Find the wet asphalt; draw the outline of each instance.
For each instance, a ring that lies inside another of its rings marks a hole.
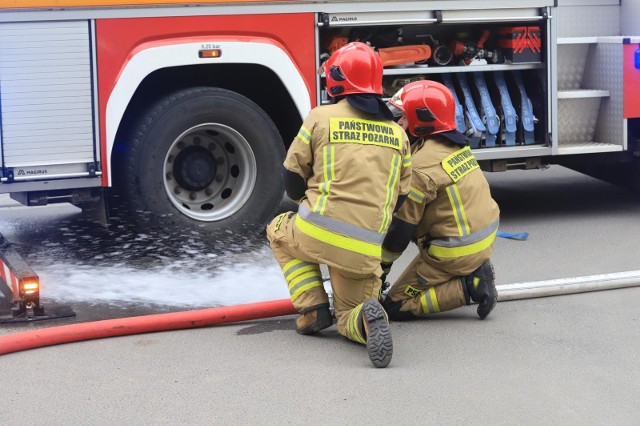
[[[486,321],[476,319],[473,305],[423,321],[393,323],[394,357],[388,369],[373,369],[362,347],[340,337],[333,326],[314,338],[293,333],[293,316],[188,330],[130,336],[61,345],[0,356],[0,374],[10,386],[0,401],[0,417],[5,424],[31,419],[52,425],[117,424],[280,424],[367,425],[376,422],[408,424],[546,425],[550,424],[635,425],[640,421],[640,409],[635,401],[640,391],[640,368],[636,358],[640,350],[639,308],[640,287],[506,302],[500,302]],[[526,242],[498,238],[494,258],[498,285],[640,270],[640,202],[638,197],[622,189],[555,166],[550,169],[489,174],[492,191],[502,210],[501,231],[530,233]],[[55,206],[25,209],[3,198],[0,204],[0,231],[25,258],[44,272],[63,264],[104,275],[119,268],[180,276],[194,271],[232,294],[237,283],[214,280],[223,268],[240,277],[244,272],[233,265],[257,265],[264,279],[279,279],[263,242],[255,245],[233,238],[213,250],[195,236],[141,235],[122,227],[105,228],[88,220],[73,206]],[[71,305],[77,317],[46,322],[0,326],[1,335],[78,322],[189,310],[189,306],[145,299],[144,303],[117,299],[48,298],[43,294],[44,306]],[[208,306],[223,304],[213,291]],[[415,251],[410,250],[398,263],[406,262]],[[284,294],[274,288],[274,299]],[[391,280],[399,273],[394,265]],[[281,211],[293,207],[284,202]]]

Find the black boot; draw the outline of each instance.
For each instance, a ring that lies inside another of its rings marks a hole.
[[[306,335],[312,334],[329,327],[333,324],[333,318],[330,311],[328,303],[313,306],[302,311],[296,320],[296,330],[299,334]]]
[[[473,301],[479,304],[477,309],[477,313],[481,320],[486,318],[492,310],[497,302],[498,294],[495,285],[495,275],[491,262],[487,259],[479,268],[469,275],[464,278],[464,284],[465,296],[467,299],[467,303],[469,303],[469,298]]]
[[[393,302],[388,295],[382,303],[382,305],[386,312],[390,320],[397,321],[402,321],[416,319],[417,317],[413,313],[406,311],[400,311],[402,305],[402,301]]]

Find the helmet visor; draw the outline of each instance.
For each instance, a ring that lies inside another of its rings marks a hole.
[[[404,113],[405,112],[398,108],[390,102],[387,102],[387,106],[393,115],[393,118],[397,120],[398,119],[402,117]]]
[[[395,119],[399,119],[404,113],[403,103],[402,100],[402,96],[404,92],[404,88],[401,88],[391,97],[387,103],[388,108],[392,113]]]

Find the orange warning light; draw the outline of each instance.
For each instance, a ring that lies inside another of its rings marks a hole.
[[[202,58],[217,58],[221,56],[221,50],[219,49],[209,49],[207,50],[200,50],[199,53],[199,57]]]
[[[30,280],[23,281],[21,284],[22,291],[24,295],[31,295],[37,293],[39,289],[39,282],[32,279],[28,279]]]

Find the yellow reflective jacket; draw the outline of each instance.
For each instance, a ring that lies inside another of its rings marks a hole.
[[[336,104],[317,107],[310,112],[289,149],[284,164],[285,168],[303,177],[308,185],[305,196],[300,203],[296,224],[296,239],[308,254],[317,258],[319,262],[357,273],[369,273],[379,270],[382,240],[391,222],[398,196],[409,192],[411,173],[411,157],[409,141],[403,129],[391,120],[372,119],[366,114],[351,106],[345,99]]]
[[[413,154],[413,171],[410,191],[407,199],[396,214],[399,219],[417,226],[415,236],[423,259],[432,265],[444,270],[455,271],[461,274],[469,273],[490,256],[499,224],[499,208],[491,195],[489,185],[473,154],[468,146],[463,148],[436,135],[418,142],[415,146]]]

